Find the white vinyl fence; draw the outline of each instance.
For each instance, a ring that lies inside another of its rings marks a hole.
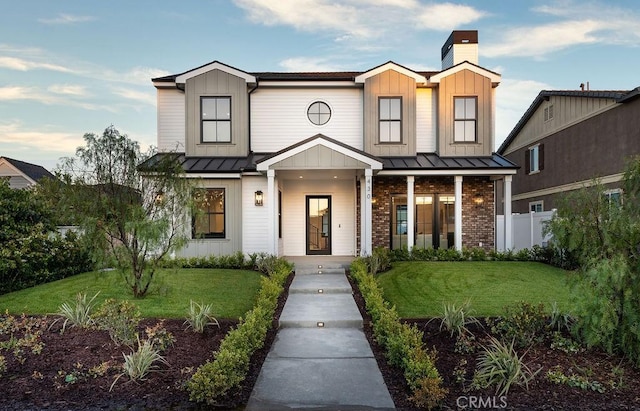
[[[534,245],[545,246],[551,237],[551,235],[543,236],[544,223],[552,218],[555,210],[542,212],[537,213],[533,212],[526,214],[512,214],[512,233],[510,233],[513,245],[512,250],[517,251],[527,248],[531,248]],[[498,215],[496,218],[496,247],[497,251],[505,251],[505,246],[504,215]]]

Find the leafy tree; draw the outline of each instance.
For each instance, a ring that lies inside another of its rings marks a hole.
[[[34,189],[10,189],[8,180],[4,178],[0,178],[0,245],[29,235],[36,232],[45,233],[55,228],[53,223],[51,210],[35,195]]]
[[[628,163],[624,176],[624,197],[622,202],[613,202],[603,195],[604,187],[598,183],[591,187],[568,195],[547,227],[554,236],[554,240],[559,247],[577,257],[580,264],[574,288],[577,305],[577,321],[575,330],[590,346],[599,345],[611,352],[623,353],[640,366],[640,157],[635,157]]]
[[[170,154],[155,157],[152,149],[145,153],[141,152],[139,144],[110,125],[101,136],[90,133],[84,134],[85,146],[77,149],[75,158],[66,158],[60,172],[65,183],[57,187],[64,193],[58,206],[62,210],[71,211],[80,225],[84,233],[93,241],[94,259],[104,265],[113,264],[120,271],[135,297],[143,297],[149,289],[161,259],[185,245],[189,231],[192,183],[185,177],[176,155]]]

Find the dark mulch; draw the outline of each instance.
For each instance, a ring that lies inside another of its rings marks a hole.
[[[26,350],[24,363],[18,363],[11,353],[4,350],[0,354],[7,358],[7,370],[0,378],[0,409],[15,410],[31,409],[68,410],[128,409],[139,410],[161,409],[188,410],[201,408],[189,401],[183,385],[200,364],[211,358],[225,334],[237,324],[233,321],[221,321],[220,329],[210,328],[202,335],[184,330],[183,320],[164,320],[162,325],[176,337],[176,343],[164,353],[167,363],[141,383],[129,382],[126,377],[120,378],[109,392],[110,387],[119,372],[117,367],[123,363],[122,352],[129,353],[129,349],[116,346],[105,332],[69,329],[63,334],[59,334],[60,324],[43,333],[44,350],[38,356]],[[472,330],[477,337],[476,352],[464,354],[455,351],[455,339],[445,332],[441,332],[437,321],[429,322],[422,320],[409,320],[424,331],[427,346],[437,351],[437,367],[449,392],[443,403],[442,410],[469,408],[470,401],[485,408],[554,410],[558,409],[575,410],[623,410],[640,409],[640,373],[618,358],[596,351],[568,354],[550,349],[548,343],[536,345],[526,353],[525,359],[532,369],[543,368],[527,391],[521,387],[514,387],[504,399],[497,397],[493,391],[468,391],[478,353],[477,345],[486,341],[486,328],[477,327]],[[409,391],[401,371],[387,365],[382,351],[373,338],[369,317],[364,310],[362,297],[354,286],[354,297],[365,319],[364,329],[390,392],[398,409],[412,410]],[[247,402],[261,367],[275,337],[277,324],[274,318],[274,327],[269,332],[265,346],[254,355],[251,367],[243,388],[229,394],[222,402],[224,409],[240,408]],[[550,383],[544,376],[549,369],[559,365],[567,374],[571,371],[588,376],[589,381],[599,381],[606,391],[602,393]],[[89,372],[91,368],[105,363],[111,366],[105,375],[94,378]],[[144,320],[140,330],[143,336],[145,327],[155,325],[159,320]],[[275,319],[279,317],[286,298],[286,292],[279,302],[279,306]],[[454,370],[464,374],[464,382],[455,379]],[[613,371],[618,366],[625,371],[621,376]],[[466,366],[461,366],[461,361],[466,361]],[[6,340],[6,336],[0,336],[0,340]]]

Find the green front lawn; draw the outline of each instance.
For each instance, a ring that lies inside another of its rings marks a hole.
[[[238,319],[253,307],[260,285],[261,274],[247,270],[217,269],[161,269],[155,276],[151,286],[151,291],[144,299],[133,299],[131,292],[127,288],[119,273],[114,271],[106,272],[89,272],[46,284],[0,296],[0,310],[16,314],[46,314],[55,313],[63,302],[75,302],[76,293],[82,292],[91,297],[99,290],[98,305],[107,298],[124,299],[132,300],[139,307],[143,317],[156,318],[180,318],[185,317],[191,299],[199,303],[212,304],[213,314],[216,318]]]
[[[395,307],[402,318],[420,318],[441,316],[443,303],[454,303],[458,305],[469,299],[475,316],[496,316],[502,314],[504,306],[523,301],[536,304],[543,303],[549,308],[551,303],[556,302],[562,310],[569,309],[569,288],[565,282],[569,272],[540,263],[530,262],[399,262],[393,264],[393,268],[379,276],[379,281],[384,291],[384,296]]]

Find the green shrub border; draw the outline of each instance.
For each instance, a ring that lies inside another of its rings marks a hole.
[[[379,344],[385,349],[387,358],[391,365],[400,367],[412,393],[411,399],[417,407],[431,409],[436,407],[442,400],[446,394],[446,389],[442,387],[442,380],[435,366],[435,355],[425,349],[423,342],[423,333],[414,326],[402,323],[394,307],[389,307],[389,303],[384,300],[382,290],[374,276],[369,273],[368,264],[365,258],[358,258],[350,265],[350,274],[356,282],[365,301],[366,308],[372,319],[374,336]]]
[[[254,352],[263,347],[267,332],[272,324],[279,297],[284,290],[284,285],[293,268],[292,264],[279,257],[274,263],[274,269],[269,276],[262,277],[260,290],[254,308],[246,313],[245,317],[235,329],[229,332],[222,342],[212,361],[208,361],[199,367],[186,385],[191,401],[202,403],[213,406],[222,405],[221,401],[230,390],[241,386],[249,369],[250,360]]]

